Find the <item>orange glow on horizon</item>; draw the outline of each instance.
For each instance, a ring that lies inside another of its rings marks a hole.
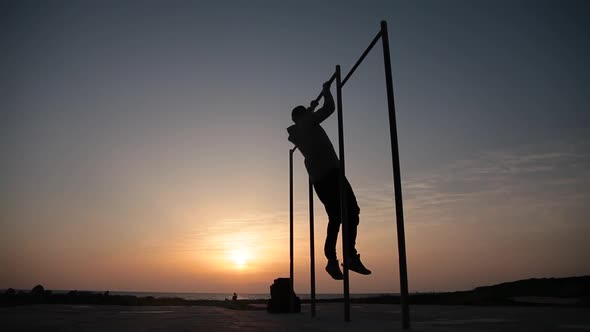
[[[232,252],[231,257],[232,260],[235,265],[235,268],[239,269],[243,269],[247,267],[247,265],[251,258],[251,256],[247,250],[243,248],[239,248]]]

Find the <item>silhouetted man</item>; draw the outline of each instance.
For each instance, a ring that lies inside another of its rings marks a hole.
[[[289,139],[301,152],[305,158],[305,165],[318,197],[322,202],[329,217],[324,252],[328,262],[326,270],[333,279],[339,280],[343,279],[336,253],[336,246],[341,220],[339,178],[340,174],[338,157],[330,140],[320,124],[334,112],[335,108],[333,97],[330,91],[330,82],[325,82],[322,90],[324,105],[318,110],[314,112],[317,102],[313,101],[311,107],[297,106],[292,111],[292,119],[295,124],[288,128]],[[355,247],[360,210],[357,203],[356,198],[348,180],[345,179],[346,211],[349,228],[348,234],[349,238],[348,249],[349,254],[348,265],[349,270],[367,275],[372,273],[362,263]]]

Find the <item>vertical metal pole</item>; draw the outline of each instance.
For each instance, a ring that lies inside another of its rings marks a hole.
[[[341,70],[340,66],[336,65],[336,79],[337,101],[338,123],[339,149],[340,187],[339,185],[340,197],[340,208],[341,218],[343,257],[343,272],[344,318],[346,322],[350,321],[350,302],[349,289],[348,250],[348,218],[346,211],[345,178],[345,167],[344,144],[343,124],[342,103],[342,93]]]
[[[309,182],[309,211],[310,233],[310,276],[311,310],[311,317],[316,317],[316,300],[315,277],[315,256],[314,233],[314,207],[313,202],[314,198],[313,189],[313,185],[310,177]]]
[[[294,276],[293,259],[294,261],[293,248],[293,219],[294,221],[293,214],[293,153],[295,150],[295,148],[289,150],[289,175],[290,197],[290,226],[289,230],[290,234],[290,283],[291,297],[294,293]],[[292,305],[292,301],[290,301],[290,305]]]
[[[381,21],[381,32],[383,49],[385,72],[389,116],[393,171],[394,193],[396,211],[397,229],[400,279],[400,289],[402,313],[402,327],[408,330],[410,326],[409,311],[409,303],[406,254],[402,192],[398,142],[394,98],[389,45],[387,26],[386,21]]]

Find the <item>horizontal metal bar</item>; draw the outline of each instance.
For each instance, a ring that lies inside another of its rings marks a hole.
[[[348,80],[360,64],[368,54],[377,42],[380,38],[381,38],[382,34],[380,30],[379,33],[378,33],[364,52],[356,62],[352,68],[348,73],[341,83],[341,86],[344,86]]]
[[[316,102],[314,103],[318,103],[321,98],[323,94],[323,90],[314,101]],[[331,78],[330,78],[328,82],[331,84],[334,80],[336,77],[336,73],[334,73]]]

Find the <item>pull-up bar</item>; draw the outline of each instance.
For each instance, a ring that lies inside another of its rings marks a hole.
[[[341,79],[341,71],[340,66],[336,66],[336,70],[328,82],[331,84],[336,79],[338,125],[340,172],[340,196],[342,231],[342,238],[344,263],[343,275],[344,311],[345,321],[350,321],[350,306],[348,262],[348,239],[348,220],[345,210],[346,197],[344,193],[345,173],[344,143],[342,111],[342,88],[375,45],[380,38],[382,40],[388,109],[389,116],[391,149],[392,153],[392,167],[394,187],[394,198],[396,211],[399,265],[400,283],[400,298],[402,313],[402,325],[403,329],[409,329],[409,314],[407,269],[401,179],[394,98],[388,34],[386,21],[381,21],[381,29],[353,66],[344,79]],[[293,198],[292,155],[296,148],[292,148],[290,152],[290,211],[291,215],[290,222],[291,238],[290,236],[291,262],[290,268],[291,276],[291,289],[293,289]],[[310,181],[310,240],[313,241],[313,191]],[[312,280],[312,316],[315,316],[315,283],[314,268],[312,264],[311,276]],[[312,263],[313,265],[313,243],[310,244]],[[322,96],[323,92],[311,104],[316,104]]]
[[[409,299],[405,237],[401,176],[396,118],[391,64],[390,57],[389,40],[386,20],[381,22],[381,30],[387,95],[390,131],[390,137],[392,156],[392,167],[394,187],[394,196],[396,211],[398,246],[399,267],[400,281],[400,299],[402,310],[402,326],[405,330],[410,328],[409,309]]]
[[[356,62],[346,76],[342,81],[341,86],[343,87],[361,63],[381,37],[382,36],[382,32],[380,30],[379,32],[374,38],[370,44]],[[320,100],[323,94],[323,92],[322,91],[314,101],[316,104]],[[334,73],[329,80],[329,85],[333,82],[336,77],[336,73]]]
[[[311,309],[311,316],[316,317],[316,301],[315,278],[315,266],[314,225],[313,186],[310,177],[308,183],[309,200],[310,246],[310,287]],[[293,160],[293,153],[297,148],[295,147],[289,150],[289,171],[290,205],[290,285],[291,295],[294,296],[294,279],[293,258],[294,254],[293,241],[294,238],[293,233]],[[289,302],[292,306],[293,301]]]
[[[348,80],[356,70],[361,63],[372,49],[377,42],[381,37],[382,35],[382,31],[380,31],[374,38],[370,44],[356,62],[351,69],[344,79],[342,81],[342,86],[344,86]]]
[[[289,229],[290,233],[290,296],[293,296],[294,292],[294,271],[293,260],[294,262],[293,227],[294,222],[293,219],[293,185],[293,154],[296,149],[296,148],[289,149],[289,177],[290,195],[289,199],[290,219]],[[292,312],[293,299],[290,299],[289,304]]]
[[[312,106],[315,102],[317,104],[323,95],[323,90],[312,103]],[[331,86],[332,83],[336,77],[336,73],[334,73],[328,81],[328,82]]]
[[[315,277],[315,258],[314,235],[314,206],[313,202],[314,198],[313,189],[313,185],[310,177],[308,183],[309,199],[309,215],[310,237],[310,281],[311,313],[311,317],[316,317],[316,300]]]

